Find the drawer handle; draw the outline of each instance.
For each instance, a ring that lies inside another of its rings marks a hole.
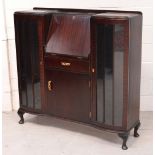
[[[52,91],[52,81],[48,81],[48,90],[51,91]]]
[[[61,65],[64,66],[70,66],[72,64],[68,62],[61,62]]]

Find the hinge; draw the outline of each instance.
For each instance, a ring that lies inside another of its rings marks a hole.
[[[90,111],[89,113],[89,118],[93,117],[92,116],[92,113]]]

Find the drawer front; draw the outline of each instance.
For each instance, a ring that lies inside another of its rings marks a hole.
[[[80,59],[79,57],[79,59],[73,58],[62,57],[56,56],[45,56],[45,67],[49,69],[51,68],[55,68],[61,70],[69,71],[75,73],[81,73],[88,74],[89,72],[89,61]]]

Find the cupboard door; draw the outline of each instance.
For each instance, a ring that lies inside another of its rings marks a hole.
[[[94,114],[95,121],[108,127],[124,127],[125,109],[126,104],[125,106],[124,90],[126,89],[124,86],[124,73],[125,57],[128,34],[127,26],[125,22],[118,22],[116,23],[112,21],[109,22],[109,24],[107,20],[104,24],[104,22],[95,24],[94,28],[95,32],[94,33],[96,37],[95,40],[94,45],[95,43],[95,48],[94,52],[96,56],[95,64],[94,65],[96,69],[96,75],[93,75],[95,79],[96,83],[92,86],[96,89],[94,94],[95,96],[95,102],[96,103],[92,105],[95,105],[94,109],[96,110]]]
[[[19,17],[15,15],[15,25],[16,39],[17,57],[18,77],[19,83],[20,103],[21,107],[27,108],[30,109],[40,110],[41,109],[40,88],[40,77],[39,58],[39,52],[38,33],[38,20],[28,20],[31,18],[26,18],[26,19]]]
[[[89,79],[88,75],[83,74],[79,74],[62,71],[56,70],[46,70],[46,78],[47,90],[46,88],[47,94],[47,110],[50,114],[61,117],[83,122],[87,122],[89,121],[90,101],[90,96]]]

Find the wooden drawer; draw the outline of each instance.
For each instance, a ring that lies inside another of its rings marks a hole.
[[[55,68],[61,70],[69,71],[75,73],[81,73],[88,74],[89,72],[89,61],[85,59],[81,58],[72,58],[64,56],[52,55],[46,55],[45,58],[45,68],[50,69],[51,67],[51,69]]]

